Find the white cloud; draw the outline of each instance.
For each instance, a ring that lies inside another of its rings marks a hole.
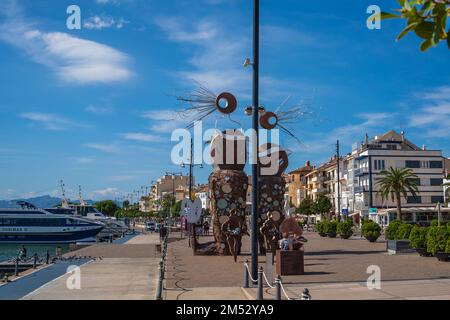
[[[67,119],[63,117],[53,114],[45,113],[30,112],[26,113],[23,113],[18,116],[28,120],[32,121],[33,123],[42,125],[45,129],[55,131],[59,131],[68,130],[75,127],[88,127],[81,124]]]
[[[421,100],[426,101],[419,109],[419,112],[416,112],[409,116],[409,122],[410,126],[422,129],[427,137],[434,138],[448,138],[449,136],[450,110],[450,86],[443,86],[429,92],[425,93],[421,96]]]
[[[113,113],[114,111],[114,109],[110,107],[99,107],[91,105],[85,108],[85,110],[86,112],[98,115],[108,115]]]
[[[121,194],[117,188],[114,188],[111,187],[103,189],[92,191],[93,197],[91,198],[96,198],[101,197],[103,198],[120,196]]]
[[[248,43],[240,34],[233,33],[229,30],[225,30],[214,18],[205,19],[191,23],[183,22],[182,18],[166,17],[159,17],[155,22],[167,35],[169,40],[175,42],[193,45],[194,49],[192,55],[188,61],[191,67],[190,70],[176,72],[174,76],[179,77],[191,84],[198,82],[212,90],[218,93],[225,90],[238,94],[250,89],[251,74],[246,70],[242,68],[242,62],[246,55],[246,49],[250,49]]]
[[[109,83],[128,80],[132,77],[132,72],[129,67],[129,57],[124,53],[106,45],[92,41],[76,37],[66,33],[58,32],[43,32],[28,23],[26,19],[22,18],[19,8],[15,5],[3,7],[4,12],[0,13],[6,17],[6,22],[0,25],[0,40],[15,46],[25,52],[31,59],[52,69],[58,78],[65,82],[75,84],[80,84]]]
[[[124,25],[130,23],[121,17],[117,20],[112,17],[108,16],[97,16],[97,15],[87,19],[83,24],[84,27],[88,29],[92,29],[99,30],[107,28],[112,28],[121,29],[125,26]]]
[[[84,146],[88,148],[107,153],[116,153],[120,152],[120,150],[118,146],[113,144],[92,143],[88,143],[84,145]]]
[[[125,139],[128,140],[129,140],[141,142],[157,142],[161,141],[161,137],[155,135],[143,133],[126,133],[121,136]]]

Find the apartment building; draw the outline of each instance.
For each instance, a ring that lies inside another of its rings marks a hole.
[[[178,200],[182,200],[186,192],[188,193],[189,187],[189,176],[175,175],[166,175],[158,179],[156,183],[152,188],[153,195],[155,200],[161,200],[165,194],[174,194]],[[192,182],[194,185],[194,177]]]
[[[358,212],[364,216],[376,215],[379,209],[395,207],[395,203],[389,199],[383,202],[379,193],[379,187],[377,183],[381,171],[390,168],[410,168],[417,175],[418,197],[410,195],[406,199],[402,199],[403,208],[426,207],[432,207],[444,200],[442,189],[444,170],[444,159],[440,150],[429,150],[424,146],[420,148],[407,139],[404,132],[400,134],[392,130],[380,136],[369,140],[368,136],[361,144],[355,146],[351,154],[345,158],[347,179],[349,179],[347,199],[348,204],[353,206],[351,211]]]
[[[195,193],[196,197],[200,199],[202,203],[202,208],[205,210],[210,208],[209,188],[209,186],[207,185],[200,185],[196,187],[196,189]]]
[[[307,197],[307,180],[306,175],[313,171],[314,168],[311,165],[310,161],[307,161],[304,166],[297,169],[293,171],[288,173],[287,196],[288,201],[294,206],[298,207],[303,200]]]

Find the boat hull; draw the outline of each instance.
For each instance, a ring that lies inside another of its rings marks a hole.
[[[87,230],[79,230],[60,232],[47,232],[39,233],[41,232],[23,233],[0,233],[0,244],[46,244],[50,243],[54,244],[61,243],[61,244],[74,243],[80,240],[93,237],[100,233],[103,227],[98,227]]]

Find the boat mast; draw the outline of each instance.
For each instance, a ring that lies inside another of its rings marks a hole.
[[[82,196],[81,189],[81,185],[79,185],[79,198],[80,206],[86,206],[86,204],[83,199]]]
[[[60,180],[60,186],[62,194],[62,198],[61,202],[62,202],[61,204],[63,208],[68,208],[69,206],[69,204],[65,194],[65,185],[63,181],[64,180]]]

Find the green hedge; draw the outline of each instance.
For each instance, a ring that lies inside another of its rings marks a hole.
[[[338,222],[335,220],[329,220],[324,223],[324,233],[326,233],[328,235],[335,235],[337,234],[337,230]]]
[[[412,248],[426,248],[427,246],[427,239],[428,229],[430,228],[424,227],[414,226],[412,230],[411,231],[409,239]]]
[[[338,223],[337,228],[337,234],[344,238],[348,238],[352,236],[353,234],[353,221],[350,219],[347,220],[342,222],[340,222]]]
[[[361,229],[362,235],[367,238],[377,238],[380,236],[381,232],[381,228],[376,222],[372,221],[367,221],[369,222],[364,223]]]
[[[430,227],[427,236],[427,252],[435,254],[439,251],[445,251],[446,249],[447,243],[450,238],[450,228],[449,228],[445,226],[440,226],[442,227]]]
[[[395,239],[398,240],[404,240],[409,239],[411,231],[412,231],[413,227],[413,225],[405,223],[401,225],[400,225],[396,233],[396,235]]]
[[[397,236],[397,232],[401,225],[403,225],[403,222],[399,220],[393,220],[395,221],[391,221],[385,231],[385,236],[387,240],[396,240]]]

